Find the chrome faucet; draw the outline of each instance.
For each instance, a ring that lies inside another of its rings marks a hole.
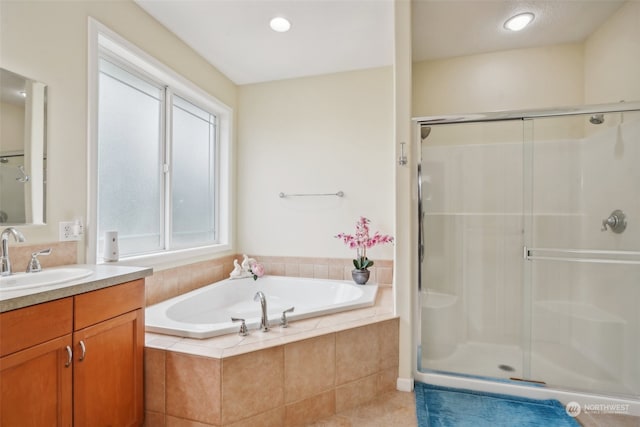
[[[260,301],[262,314],[261,317],[260,330],[266,333],[269,329],[268,319],[267,312],[267,302],[266,297],[262,291],[258,291],[254,297],[254,301]]]
[[[19,231],[13,227],[9,227],[4,229],[0,235],[1,241],[1,246],[2,252],[0,260],[1,260],[0,271],[0,276],[7,276],[12,274],[11,264],[9,255],[8,243],[9,237],[11,234],[16,242],[24,242],[25,240],[24,235]]]

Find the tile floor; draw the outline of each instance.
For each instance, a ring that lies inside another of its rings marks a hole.
[[[347,411],[340,412],[333,416],[329,417],[308,425],[310,427],[354,427],[358,426],[367,427],[408,427],[417,426],[414,393],[396,391],[392,391],[383,395],[371,402]]]
[[[578,421],[585,427],[640,427],[640,417],[636,416],[612,414],[602,414],[598,415],[592,414],[582,414],[578,417]]]
[[[308,425],[308,427],[413,427],[417,425],[414,393],[394,391],[386,394],[369,403],[347,411],[341,412],[333,416]],[[640,427],[640,417],[625,415],[604,414],[600,415],[590,414],[581,414],[577,419],[584,427]]]

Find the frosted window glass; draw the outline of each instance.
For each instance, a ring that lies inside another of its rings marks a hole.
[[[152,85],[102,59],[100,63],[99,98],[98,164],[98,255],[101,256],[103,245],[104,231],[115,230],[119,232],[120,256],[156,251],[164,247],[163,231],[161,130],[163,89]]]
[[[215,116],[175,95],[172,108],[172,177],[172,247],[180,247],[202,245],[215,243],[215,132]]]

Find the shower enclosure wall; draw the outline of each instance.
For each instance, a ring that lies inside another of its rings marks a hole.
[[[639,411],[640,391],[640,103],[627,103],[574,109],[417,119],[420,151],[419,176],[420,257],[417,331],[418,350],[416,378],[430,382],[455,378],[458,385],[472,385],[476,388],[496,383],[534,394],[549,390],[561,391],[569,401],[573,393],[631,403],[630,414]]]

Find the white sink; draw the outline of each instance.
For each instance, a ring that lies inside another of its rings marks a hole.
[[[0,291],[23,289],[35,287],[46,286],[74,281],[91,275],[93,271],[85,268],[75,267],[65,267],[59,268],[43,269],[42,271],[34,273],[16,273],[9,276],[0,276]]]

